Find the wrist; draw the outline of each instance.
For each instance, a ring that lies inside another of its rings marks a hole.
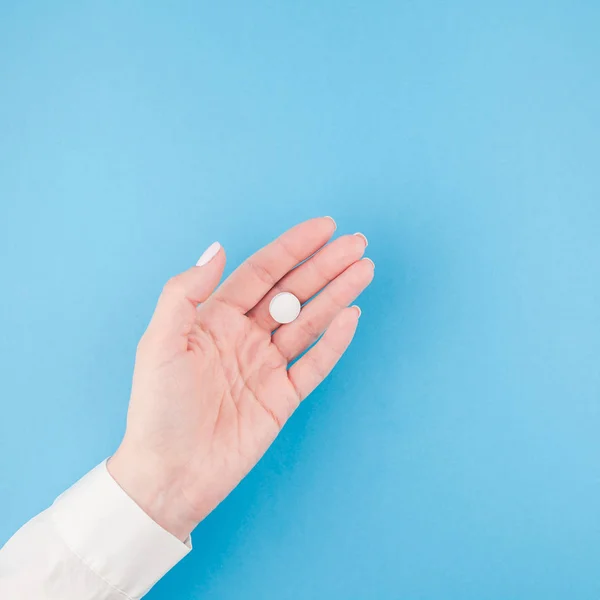
[[[181,541],[185,541],[197,524],[190,514],[175,477],[157,464],[148,462],[140,453],[124,448],[122,444],[112,457],[107,462],[107,468],[109,473],[117,483],[140,508],[158,524]]]

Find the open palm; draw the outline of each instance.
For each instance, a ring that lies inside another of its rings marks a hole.
[[[357,307],[346,308],[373,278],[373,262],[361,258],[367,243],[363,235],[346,235],[325,246],[336,228],[332,218],[312,219],[293,228],[244,262],[215,292],[225,264],[225,252],[220,248],[207,264],[195,267],[171,279],[164,288],[151,322],[138,347],[126,434],[120,447],[110,461],[109,469],[117,481],[153,518],[182,539],[235,487],[266,451],[298,404],[317,386],[338,361],[352,339],[360,313]],[[299,317],[290,324],[278,326],[267,310],[272,297],[281,291],[290,291],[305,303]],[[324,337],[289,368],[289,364],[310,346],[325,331]]]

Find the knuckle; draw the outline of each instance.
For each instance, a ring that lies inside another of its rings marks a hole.
[[[169,279],[165,284],[163,288],[163,293],[169,295],[183,295],[184,291],[183,284],[179,276],[174,276]]]
[[[297,252],[295,252],[283,238],[279,238],[274,241],[280,250],[282,252],[292,259],[296,264],[302,261],[301,257],[299,257]]]
[[[318,360],[317,361],[313,355],[307,355],[307,357],[310,362],[312,369],[319,379],[325,379],[329,372],[325,369],[323,367]]]
[[[249,268],[255,275],[259,279],[264,283],[272,287],[277,281],[270,271],[262,265],[252,260],[248,260],[247,264]]]
[[[319,259],[318,254],[313,261],[311,260],[306,263],[313,272],[318,279],[320,284],[324,286],[335,276],[331,273],[331,269],[327,269],[326,261]]]
[[[335,344],[330,343],[328,346],[329,350],[333,357],[335,361],[339,360],[344,353],[345,349],[345,348],[341,347],[341,345]]]
[[[308,339],[313,340],[317,339],[320,334],[320,328],[314,317],[305,317],[304,319],[300,320],[298,324]]]
[[[352,289],[349,285],[345,288],[340,290],[336,293],[332,294],[330,301],[333,308],[336,314],[348,306],[348,299],[352,297]]]
[[[327,311],[333,318],[346,307],[353,296],[351,285],[340,285],[328,291],[326,298],[327,304]]]

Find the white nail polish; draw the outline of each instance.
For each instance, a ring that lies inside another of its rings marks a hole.
[[[366,237],[363,233],[357,232],[354,235],[359,237],[363,239],[366,247],[368,246],[368,241]]]
[[[214,242],[208,247],[197,261],[196,266],[203,266],[207,264],[219,251],[221,247],[220,242]]]
[[[337,228],[337,224],[334,218],[330,216],[328,216],[324,217],[329,219],[333,222],[334,228],[334,232]]]

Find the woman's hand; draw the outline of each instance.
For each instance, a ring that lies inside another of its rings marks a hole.
[[[302,222],[249,258],[215,291],[225,265],[225,251],[213,244],[207,264],[194,267],[170,280],[164,288],[151,321],[138,346],[126,431],[123,441],[108,464],[109,471],[122,488],[158,523],[182,540],[234,488],[262,456],[298,405],[330,372],[352,340],[360,313],[359,307],[347,307],[373,279],[373,262],[362,258],[367,240],[360,234],[342,236],[326,246],[335,229],[334,221],[327,217]],[[272,297],[280,291],[293,292],[305,305],[295,322],[278,326],[267,310]],[[288,364],[326,331],[322,338],[288,370]]]

